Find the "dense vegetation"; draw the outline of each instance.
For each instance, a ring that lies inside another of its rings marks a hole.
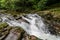
[[[60,0],[0,0],[0,9],[4,9],[13,10],[18,10],[22,11],[29,10],[40,10],[47,9],[47,7],[58,2],[60,2]]]

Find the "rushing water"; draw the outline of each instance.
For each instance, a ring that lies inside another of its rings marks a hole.
[[[2,22],[6,22],[6,23],[10,25],[8,26],[14,26],[12,27],[18,26],[24,29],[29,35],[33,35],[39,38],[39,39],[48,40],[60,40],[60,37],[58,36],[57,36],[50,34],[49,30],[48,32],[48,26],[44,23],[43,19],[44,20],[43,18],[36,14],[29,14],[22,16],[21,16],[19,20],[16,20],[13,16],[4,14],[0,14],[0,16],[2,20]]]

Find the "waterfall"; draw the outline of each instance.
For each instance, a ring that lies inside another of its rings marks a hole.
[[[28,14],[23,16],[23,14],[19,20],[16,20],[13,16],[4,14],[0,14],[0,16],[2,20],[2,22],[6,22],[9,26],[17,27],[16,26],[23,28],[29,35],[33,35],[40,39],[47,40],[60,40],[60,37],[58,36],[57,36],[50,34],[50,32],[48,30],[48,26],[44,23],[44,19],[40,16],[36,14]]]

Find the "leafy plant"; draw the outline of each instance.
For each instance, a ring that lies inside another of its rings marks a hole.
[[[60,2],[60,1],[56,0],[0,0],[0,9],[4,9],[13,10],[18,10],[22,11],[34,9],[32,10],[42,10],[46,9],[48,5],[52,5],[54,3]]]

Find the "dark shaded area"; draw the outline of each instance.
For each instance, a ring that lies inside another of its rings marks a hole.
[[[58,3],[60,3],[60,0],[48,0],[46,4],[48,6]]]

